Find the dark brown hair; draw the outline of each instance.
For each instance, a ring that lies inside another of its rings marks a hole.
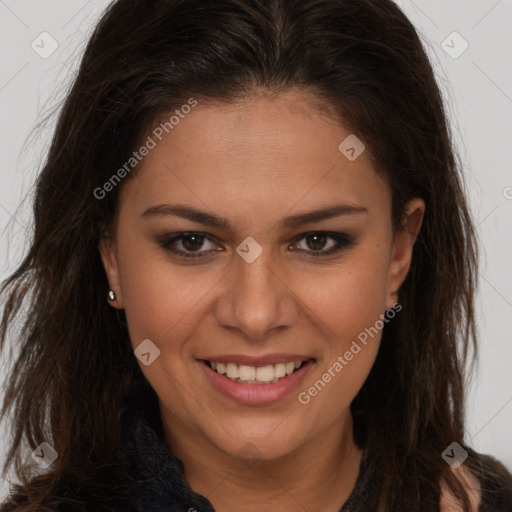
[[[404,309],[384,330],[380,351],[371,373],[352,404],[358,443],[372,443],[372,454],[383,475],[381,502],[390,510],[437,510],[440,482],[444,480],[469,511],[468,494],[440,455],[454,441],[464,446],[464,416],[465,372],[469,352],[477,353],[473,298],[477,272],[475,235],[461,184],[460,166],[454,152],[441,97],[431,65],[411,23],[392,0],[117,0],[106,10],[89,41],[77,75],[61,109],[48,157],[37,181],[34,205],[34,231],[30,249],[18,269],[3,283],[4,311],[0,335],[2,351],[13,324],[25,310],[23,328],[12,337],[21,351],[11,370],[1,416],[14,419],[13,437],[3,472],[13,465],[22,485],[15,488],[16,511],[52,510],[55,503],[68,503],[68,510],[115,510],[114,489],[124,492],[123,469],[115,463],[122,404],[143,399],[149,386],[134,358],[123,313],[113,310],[104,299],[108,284],[97,249],[101,235],[114,224],[121,183],[100,200],[93,195],[131,155],[160,116],[182,106],[192,97],[200,101],[234,102],[259,93],[276,94],[295,88],[308,91],[366,143],[378,170],[387,177],[392,189],[394,226],[399,226],[407,199],[420,196],[426,203],[426,216],[414,249],[411,270],[398,295]],[[48,440],[60,456],[46,473],[36,475],[21,452],[24,441],[32,449]],[[473,451],[465,466],[478,473]],[[509,476],[501,465],[494,469],[506,483]]]

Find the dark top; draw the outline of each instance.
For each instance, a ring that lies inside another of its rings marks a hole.
[[[207,498],[193,491],[184,477],[184,467],[182,461],[173,455],[164,443],[161,423],[155,418],[149,419],[140,411],[134,411],[133,421],[125,423],[123,446],[123,459],[129,467],[133,476],[138,478],[140,482],[134,492],[133,507],[129,512],[216,512]],[[375,470],[371,466],[368,450],[364,450],[359,475],[354,490],[339,512],[357,512],[374,510],[378,486],[372,485]],[[239,500],[241,496],[234,496],[233,500]]]
[[[132,418],[124,422],[123,457],[133,476],[141,482],[135,490],[130,512],[216,512],[207,498],[193,491],[184,478],[184,467],[182,461],[173,455],[164,443],[164,436],[159,413],[155,416],[150,413],[136,410],[128,415]],[[354,489],[345,504],[340,508],[340,512],[376,512],[379,494],[379,472],[368,447],[363,450],[359,474]],[[488,470],[496,461],[491,457],[475,454],[480,464],[482,494],[479,512],[512,512],[512,489],[500,489],[500,483],[486,477]],[[234,496],[234,500],[239,500],[241,496]],[[415,510],[422,511],[421,506]]]
[[[119,451],[119,458],[126,466],[132,494],[116,502],[119,512],[216,512],[207,498],[193,491],[184,477],[184,467],[182,461],[173,455],[164,442],[164,437],[159,412],[151,413],[142,409],[125,409],[123,413],[121,447]],[[345,504],[341,507],[340,512],[371,512],[377,510],[379,483],[379,473],[369,449],[364,448],[358,477],[354,489]],[[500,484],[485,476],[488,468],[498,461],[490,457],[476,454],[481,466],[481,474],[482,498],[479,512],[512,512],[512,489],[504,489]],[[51,506],[50,510],[66,512],[66,506]],[[5,504],[0,508],[0,512],[8,512],[12,510],[12,506]],[[414,511],[435,510],[431,507],[421,508],[421,499],[420,506],[414,506]],[[403,512],[412,512],[412,509],[406,508]],[[241,496],[234,496],[233,500],[239,500]],[[86,506],[83,510],[91,510]]]

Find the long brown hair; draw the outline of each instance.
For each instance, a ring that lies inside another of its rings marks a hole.
[[[392,0],[115,0],[103,14],[88,44],[74,83],[61,109],[47,159],[37,181],[34,205],[34,230],[30,249],[17,270],[4,282],[1,291],[5,301],[0,337],[2,351],[16,319],[27,311],[21,331],[11,335],[20,351],[10,374],[1,416],[15,421],[4,473],[13,465],[21,484],[15,487],[18,511],[52,510],[51,504],[67,502],[69,510],[82,510],[85,502],[95,510],[115,510],[114,489],[124,492],[123,469],[115,463],[122,405],[145,396],[149,387],[134,358],[123,313],[113,310],[104,299],[108,285],[98,252],[99,237],[115,223],[120,184],[99,200],[94,194],[128,160],[158,117],[184,105],[190,98],[230,102],[247,97],[258,91],[283,92],[293,87],[309,91],[366,143],[378,171],[385,175],[392,187],[394,226],[399,226],[406,201],[415,196],[426,201],[426,216],[415,247],[410,272],[398,294],[403,311],[384,328],[380,351],[371,373],[352,404],[358,443],[372,443],[372,454],[382,473],[381,503],[389,510],[418,510],[436,510],[442,479],[469,511],[468,495],[440,455],[454,441],[464,446],[464,416],[465,372],[469,353],[477,354],[473,296],[478,272],[474,230],[462,188],[460,170],[433,70],[413,26]],[[23,442],[33,450],[44,440],[49,442],[60,455],[46,472],[38,475],[23,456]],[[478,472],[471,456],[465,465]],[[502,465],[495,470],[508,478]]]

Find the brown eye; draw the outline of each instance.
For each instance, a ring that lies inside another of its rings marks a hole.
[[[339,252],[343,249],[355,244],[354,240],[346,234],[342,233],[315,232],[303,234],[298,240],[304,240],[305,247],[298,247],[299,243],[297,246],[298,250],[312,256],[327,256]],[[333,241],[329,245],[328,240]]]
[[[200,249],[204,242],[205,237],[195,234],[182,237],[182,244],[185,249],[192,251],[196,251]]]
[[[188,258],[197,258],[206,257],[209,253],[218,251],[223,249],[217,247],[209,237],[201,233],[191,232],[193,233],[180,233],[161,239],[157,240],[159,245],[169,252],[185,259]],[[205,242],[210,242],[215,248],[203,249]]]
[[[327,241],[329,237],[324,234],[312,234],[305,237],[306,244],[310,249],[315,251],[324,249]]]

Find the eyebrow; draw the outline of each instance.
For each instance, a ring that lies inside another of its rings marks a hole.
[[[193,207],[181,204],[160,204],[147,209],[142,213],[142,217],[149,218],[156,216],[175,216],[208,226],[219,228],[229,231],[233,230],[231,223],[227,219]],[[326,206],[314,211],[303,212],[284,218],[280,223],[281,228],[292,228],[344,215],[368,214],[367,208],[359,206],[344,204],[336,204],[334,205]]]

